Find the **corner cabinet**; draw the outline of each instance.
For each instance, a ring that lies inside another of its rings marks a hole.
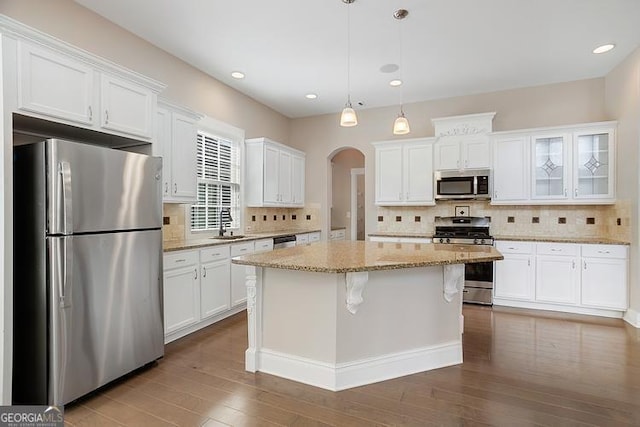
[[[510,132],[493,133],[494,180],[492,204],[615,204],[615,134],[616,122],[602,122],[563,127],[544,128]]]
[[[156,111],[157,94],[164,88],[162,84],[125,69],[106,62],[85,52],[51,42],[51,46],[26,40],[17,40],[17,109],[28,115],[98,131],[140,140],[151,141],[154,135],[154,123]]]
[[[161,100],[158,104],[156,123],[157,127],[153,153],[163,158],[163,203],[191,203],[197,200],[197,178],[196,174],[197,154],[197,120],[202,116],[190,110]]]
[[[434,138],[387,141],[374,142],[375,152],[375,204],[379,206],[429,206],[435,204],[433,190],[433,148]]]
[[[245,176],[246,180],[245,193],[245,200],[248,207],[304,207],[305,163],[305,153],[266,138],[254,138],[245,141]]]

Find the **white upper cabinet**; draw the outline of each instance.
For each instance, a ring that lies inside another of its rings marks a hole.
[[[494,166],[493,170],[494,182],[494,193],[491,204],[615,204],[615,134],[616,122],[603,122],[562,127],[545,128],[507,132],[500,132],[492,134]],[[522,189],[528,185],[529,189]]]
[[[573,179],[574,186],[573,191],[573,197],[577,200],[615,200],[615,136],[614,127],[604,127],[577,131],[573,133],[574,148],[573,153],[574,160]]]
[[[18,46],[19,53],[18,72],[19,79],[18,92],[18,108],[22,110],[41,114],[58,119],[67,120],[74,123],[92,126],[97,112],[94,103],[94,69],[87,64],[45,48],[24,42],[20,42]]]
[[[488,169],[491,165],[491,151],[489,138],[485,136],[471,136],[451,137],[442,137],[435,145],[435,170],[441,170]]]
[[[153,154],[163,157],[163,201],[169,203],[186,203],[195,202],[197,198],[197,179],[196,175],[197,153],[197,121],[200,116],[193,111],[161,100],[157,110],[157,131]]]
[[[105,129],[135,136],[151,138],[153,133],[153,115],[155,111],[156,96],[147,88],[113,76],[101,74],[101,127]]]
[[[246,203],[248,207],[299,207],[304,206],[305,153],[265,138],[254,138],[245,141],[245,174],[246,182],[245,191]]]
[[[434,146],[434,170],[486,169],[491,167],[492,156],[491,143],[488,135],[492,130],[492,121],[495,113],[486,113],[431,119],[434,125],[437,141]]]
[[[493,144],[494,149],[493,158],[493,188],[492,203],[525,201],[529,199],[528,183],[529,167],[529,138],[526,136],[507,136],[494,139]]]
[[[376,156],[375,183],[376,205],[382,206],[425,205],[434,205],[433,188],[433,138],[424,138],[399,141],[374,142]]]
[[[133,72],[109,63],[89,54],[53,40],[40,40],[36,43],[21,39],[17,41],[17,79],[18,93],[17,106],[23,113],[58,122],[136,139],[147,140],[153,139],[157,95],[164,85]]]
[[[532,199],[552,200],[555,199],[563,200],[569,198],[569,173],[571,161],[570,142],[570,135],[561,132],[556,132],[536,134],[532,135],[531,139],[532,157],[532,186],[531,193]]]

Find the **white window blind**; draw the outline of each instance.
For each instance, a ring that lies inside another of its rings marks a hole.
[[[220,213],[222,208],[229,208],[233,221],[229,223],[225,222],[225,228],[237,228],[239,217],[239,159],[237,146],[234,142],[202,132],[198,132],[197,143],[197,202],[191,206],[191,231],[209,231],[218,230],[220,226]]]

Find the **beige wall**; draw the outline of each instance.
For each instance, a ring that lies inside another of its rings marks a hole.
[[[161,96],[199,112],[245,130],[247,138],[266,136],[287,144],[289,133],[289,119],[282,115],[199,71],[186,63],[116,25],[71,0],[1,0],[0,5],[0,12],[14,19],[85,50],[164,83],[168,86]]]
[[[607,113],[618,120],[617,139],[618,154],[617,185],[619,198],[630,200],[631,230],[631,249],[630,278],[631,290],[630,294],[631,308],[635,310],[637,318],[636,322],[640,321],[640,292],[639,243],[640,239],[638,225],[639,216],[638,211],[639,190],[638,147],[640,143],[640,47],[606,76],[605,82],[606,94],[606,109]]]
[[[616,119],[607,115],[604,109],[604,78],[564,83],[439,100],[404,105],[404,109],[411,125],[411,138],[433,136],[434,130],[430,118],[496,111],[493,127],[496,131],[580,123]],[[376,230],[376,209],[374,205],[374,151],[371,142],[398,138],[392,136],[392,125],[397,113],[397,107],[390,107],[358,111],[359,126],[351,128],[340,128],[338,114],[326,115],[292,120],[290,144],[306,152],[307,167],[306,197],[307,201],[321,204],[322,226],[329,227],[328,208],[330,202],[327,183],[330,172],[328,159],[343,146],[358,148],[365,156],[366,182],[366,229],[368,233]]]

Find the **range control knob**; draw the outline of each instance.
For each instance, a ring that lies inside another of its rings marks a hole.
[[[480,244],[484,245],[485,243],[485,239],[481,239]]]
[[[478,239],[474,239],[473,244],[479,244],[479,243]]]
[[[446,243],[449,244],[450,242],[450,238],[446,238]]]
[[[440,238],[439,241],[439,243],[444,243],[444,239],[442,238]]]

